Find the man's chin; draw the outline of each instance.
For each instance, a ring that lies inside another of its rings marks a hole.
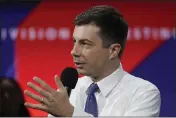
[[[76,68],[79,74],[84,75],[84,76],[88,75],[87,71],[85,69],[81,68]]]

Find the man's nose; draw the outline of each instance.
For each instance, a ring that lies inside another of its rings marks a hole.
[[[81,56],[80,55],[81,52],[79,47],[76,43],[71,51],[71,55],[75,57]]]

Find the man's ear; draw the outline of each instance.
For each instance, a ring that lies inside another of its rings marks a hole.
[[[112,60],[119,56],[119,53],[121,49],[121,45],[117,43],[113,44],[112,43],[109,49],[109,59]]]

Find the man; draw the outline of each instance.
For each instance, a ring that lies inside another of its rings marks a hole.
[[[38,101],[42,104],[38,104],[26,103],[25,105],[31,108],[37,109],[45,111],[54,116],[121,116],[159,116],[160,108],[160,93],[156,86],[149,82],[140,78],[131,75],[123,70],[122,65],[120,61],[125,45],[127,37],[128,28],[128,24],[123,18],[120,12],[109,6],[95,6],[77,16],[76,17],[74,22],[75,26],[74,30],[73,35],[74,46],[71,52],[77,71],[81,74],[86,76],[79,79],[77,84],[75,88],[72,92],[69,100],[68,96],[64,87],[56,75],[55,77],[56,83],[60,89],[57,91],[53,89],[41,79],[37,77],[34,77],[34,80],[40,84],[44,89],[41,88],[30,82],[29,81],[28,86],[39,92],[44,97],[42,98],[26,90],[25,94]]]

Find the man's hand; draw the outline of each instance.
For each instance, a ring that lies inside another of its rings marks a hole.
[[[37,77],[34,77],[34,81],[40,84],[41,88],[33,83],[32,82],[28,82],[27,85],[28,86],[34,90],[36,91],[44,97],[40,97],[40,96],[33,93],[27,90],[24,91],[25,94],[35,100],[39,102],[41,104],[35,104],[27,102],[26,101],[25,106],[29,107],[30,108],[41,110],[49,113],[50,114],[54,115],[54,116],[71,117],[73,113],[74,107],[70,104],[69,99],[67,92],[67,91],[58,77],[59,76],[55,76],[55,80],[56,84],[59,89],[59,90],[56,91],[56,90],[52,88],[45,82],[41,79]]]

